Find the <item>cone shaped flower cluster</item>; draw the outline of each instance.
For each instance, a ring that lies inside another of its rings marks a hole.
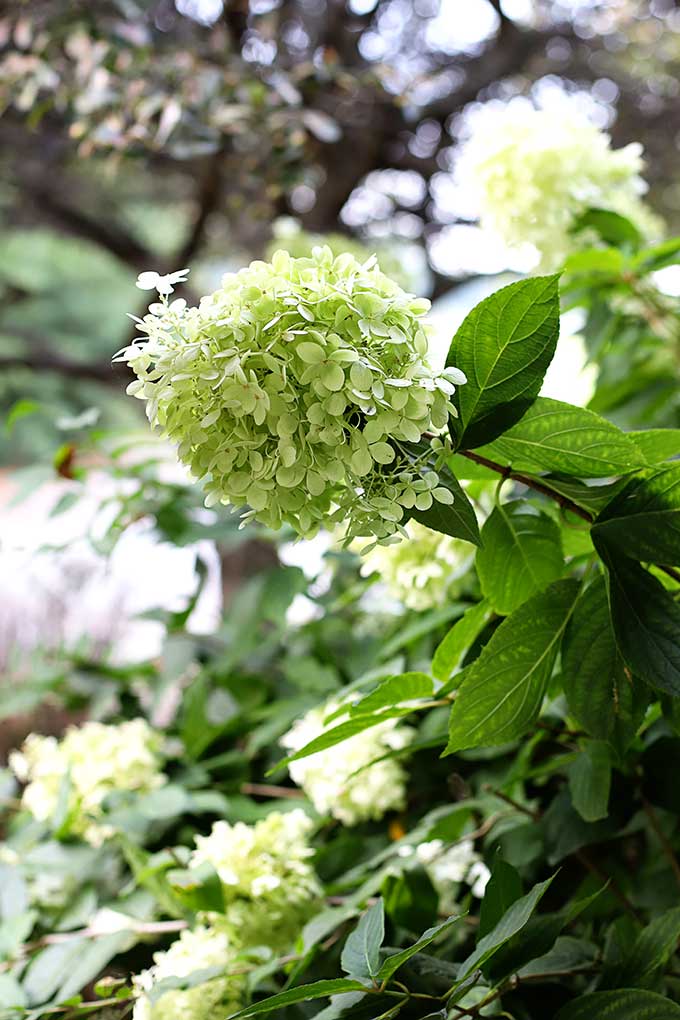
[[[474,552],[469,543],[438,533],[412,520],[406,525],[409,541],[376,545],[362,557],[362,576],[376,575],[385,586],[389,595],[405,606],[417,612],[444,605],[446,599],[455,593],[456,581],[465,575],[474,557]],[[352,544],[352,548],[360,552],[364,544],[358,541]]]
[[[401,762],[385,756],[391,751],[404,749],[415,736],[415,730],[393,718],[353,736],[334,746],[290,763],[288,767],[291,778],[300,786],[320,813],[329,814],[349,826],[368,820],[379,820],[388,811],[405,807],[407,774]],[[297,751],[330,728],[346,720],[348,714],[342,713],[338,702],[330,701],[326,705],[312,709],[301,719],[297,721],[280,743],[291,751]],[[333,718],[327,725],[325,721],[332,714]]]
[[[51,736],[29,735],[20,751],[11,755],[10,764],[17,777],[27,784],[22,795],[22,805],[40,821],[52,820],[66,793],[63,829],[81,836],[93,845],[99,845],[110,833],[109,827],[97,820],[104,814],[103,801],[114,791],[148,792],[164,784],[167,778],[162,771],[161,751],[162,737],[151,729],[144,719],[139,718],[116,725],[108,725],[93,721],[69,728],[60,741]]]
[[[536,110],[526,105],[510,105],[500,111],[486,114],[466,145],[461,164],[461,176],[476,193],[482,225],[497,235],[509,246],[532,245],[540,253],[543,269],[557,268],[574,247],[574,238],[569,234],[578,215],[590,207],[603,207],[630,218],[644,234],[653,235],[659,228],[659,220],[641,199],[647,187],[641,175],[644,165],[640,143],[632,143],[618,150],[612,150],[610,136],[582,117],[563,111]]]
[[[273,812],[254,825],[217,821],[208,836],[197,836],[190,862],[192,868],[208,863],[213,867],[221,881],[224,900],[224,920],[241,944],[247,946],[268,945],[276,951],[284,948],[293,941],[320,901],[321,889],[310,859],[315,854],[307,840],[313,824],[304,810],[296,809],[287,813]]]
[[[137,997],[133,1012],[133,1020],[221,1020],[237,1011],[245,1004],[245,975],[218,973],[237,968],[238,946],[234,945],[226,931],[210,926],[201,926],[195,929],[183,931],[167,950],[155,953],[153,966],[135,977],[134,981]],[[158,987],[165,979],[171,979],[173,985],[162,995]],[[177,982],[187,978],[186,987],[176,988]],[[212,970],[218,971],[215,977],[203,980]]]
[[[155,954],[154,965],[134,978],[137,999],[132,1020],[222,1020],[244,1005],[246,986],[244,961],[256,947],[267,947],[276,955],[296,940],[304,924],[322,904],[322,891],[311,862],[314,852],[307,839],[314,824],[300,808],[285,813],[273,812],[255,824],[216,822],[207,836],[195,836],[196,846],[189,859],[189,873],[209,864],[221,881],[224,907],[221,912],[200,912],[198,927],[184,932],[166,951]],[[163,980],[187,977],[187,986],[178,988],[175,981],[163,990]]]
[[[430,303],[405,293],[378,269],[374,258],[362,264],[348,253],[335,257],[328,247],[318,247],[310,258],[295,258],[279,250],[270,263],[258,262],[224,279],[222,287],[191,309],[181,300],[168,301],[166,291],[138,326],[144,336],[117,355],[138,375],[127,391],[147,402],[147,417],[177,443],[179,455],[205,489],[207,506],[222,503],[249,507],[243,519],[255,518],[274,530],[286,522],[304,537],[312,537],[322,523],[346,523],[348,538],[368,535],[380,540],[395,534],[408,508],[428,509],[434,500],[453,502],[429,462],[431,455],[415,455],[402,445],[419,441],[425,432],[443,430],[453,409],[449,399],[466,377],[454,367],[437,374],[427,364],[428,339],[422,319]]]

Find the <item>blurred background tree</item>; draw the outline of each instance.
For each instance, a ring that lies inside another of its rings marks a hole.
[[[612,134],[614,146],[641,140],[648,158],[651,203],[676,230],[680,221],[676,139],[680,133],[677,72],[680,61],[680,8],[671,0],[258,0],[103,0],[99,3],[24,0],[0,20],[0,209],[4,256],[0,270],[1,405],[21,415],[40,403],[51,421],[98,405],[106,425],[132,421],[136,412],[120,395],[123,369],[110,367],[110,357],[131,335],[125,311],[141,312],[143,302],[133,282],[140,270],[192,268],[190,297],[213,287],[223,272],[265,252],[277,220],[293,216],[307,232],[336,232],[379,245],[401,246],[416,289],[438,299],[471,275],[511,268],[480,242],[468,199],[455,180],[457,154],[469,120],[482,105],[524,94],[540,105],[565,92]],[[54,441],[39,412],[0,449],[3,461],[15,464],[53,452]]]

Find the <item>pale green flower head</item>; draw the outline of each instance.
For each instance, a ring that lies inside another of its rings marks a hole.
[[[410,609],[421,611],[444,605],[446,601],[458,593],[462,579],[470,567],[474,558],[474,550],[468,543],[431,530],[412,520],[407,523],[408,541],[376,545],[362,556],[361,572],[363,576],[377,575],[391,597]],[[359,540],[352,543],[352,549],[360,553],[366,543]]]
[[[202,926],[192,930],[183,931],[178,939],[166,951],[154,953],[154,965],[133,979],[137,998],[133,1010],[133,1020],[222,1020],[245,1006],[245,974],[228,973],[239,969],[238,950],[225,930],[212,926]],[[164,992],[158,987],[164,979],[187,979],[192,982],[190,987],[169,989]],[[226,971],[222,975],[214,971]]]
[[[59,742],[55,737],[29,734],[20,751],[11,753],[10,764],[18,779],[26,784],[22,797],[22,805],[39,821],[48,821],[54,817],[65,788],[67,792],[65,828],[96,846],[111,834],[110,828],[97,820],[104,814],[103,802],[110,793],[121,790],[145,793],[155,789],[167,782],[162,770],[162,736],[150,728],[146,721],[138,718],[114,726],[92,721],[79,726],[70,727]]]
[[[620,149],[612,149],[609,135],[570,110],[537,110],[523,102],[509,104],[502,109],[484,112],[464,149],[460,167],[461,177],[477,198],[482,226],[494,233],[508,246],[518,248],[529,245],[537,250],[543,270],[558,268],[578,243],[570,231],[578,216],[589,207],[605,208],[630,218],[646,236],[653,238],[661,229],[660,221],[641,198],[648,188],[641,175],[644,168],[641,144],[632,143]]]
[[[290,776],[304,791],[319,813],[331,815],[346,825],[352,826],[368,820],[378,821],[389,811],[403,809],[406,805],[407,774],[401,761],[386,756],[391,751],[406,748],[416,734],[414,730],[393,718],[357,734],[332,747],[292,762],[288,766]],[[287,750],[296,752],[326,731],[348,718],[349,708],[343,713],[339,702],[332,700],[324,705],[313,709],[295,723],[280,742]],[[331,715],[333,721],[325,723]]]
[[[244,515],[277,530],[285,521],[304,537],[312,537],[322,523],[348,523],[348,536],[369,535],[381,540],[395,533],[409,508],[428,509],[434,500],[451,503],[451,495],[431,468],[423,482],[424,455],[416,456],[402,445],[419,441],[425,432],[443,430],[454,408],[449,399],[466,377],[453,367],[436,374],[427,363],[428,341],[423,318],[430,303],[406,293],[380,271],[374,258],[361,263],[348,253],[335,257],[328,247],[318,247],[310,258],[294,258],[284,251],[276,252],[270,263],[258,262],[224,278],[222,287],[190,309],[182,300],[156,303],[138,327],[148,340],[138,340],[119,354],[138,376],[127,391],[146,401],[148,418],[178,444],[179,455],[207,491],[206,505],[220,503],[250,507]]]
[[[276,951],[284,949],[295,941],[305,923],[318,908],[322,892],[311,862],[314,851],[307,841],[313,825],[307,814],[301,808],[288,812],[273,812],[255,824],[216,822],[208,836],[195,836],[196,848],[190,857],[190,868],[209,863],[221,879],[224,901],[224,922],[246,946],[267,945]]]

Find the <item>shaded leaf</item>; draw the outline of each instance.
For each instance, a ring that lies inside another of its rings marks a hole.
[[[520,736],[538,714],[561,640],[579,590],[578,582],[571,580],[557,582],[525,603],[500,625],[478,657],[466,671],[451,713],[448,745],[445,754],[484,744],[500,744]]]
[[[476,566],[483,594],[497,613],[507,615],[515,610],[530,597],[561,576],[564,569],[560,530],[557,524],[545,514],[528,512],[517,502],[496,505],[482,529],[482,546],[476,554]]]
[[[466,651],[482,631],[490,616],[490,610],[487,602],[483,601],[467,609],[461,618],[455,622],[435,651],[432,662],[432,672],[435,678],[441,681],[447,681],[459,664]]]
[[[668,999],[656,993],[632,988],[615,991],[594,992],[580,997],[562,1008],[556,1016],[555,1020],[592,1020],[599,1018],[610,1020],[673,1020],[680,1019],[680,1006]]]

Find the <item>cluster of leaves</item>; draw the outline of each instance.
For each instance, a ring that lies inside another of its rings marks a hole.
[[[420,523],[476,547],[472,582],[460,601],[398,616],[386,614],[348,552],[333,552],[331,586],[320,595],[298,568],[275,565],[254,575],[235,595],[217,633],[200,638],[186,632],[187,614],[166,615],[167,637],[162,661],[122,668],[95,661],[63,662],[50,690],[69,705],[123,718],[143,714],[182,742],[163,788],[143,796],[113,798],[106,814],[118,835],[98,850],[68,839],[59,816],[41,825],[17,808],[17,791],[6,776],[0,939],[0,1002],[11,1020],[92,1012],[118,1018],[131,1009],[130,976],[149,964],[152,951],[217,903],[214,875],[183,882],[177,872],[195,833],[207,830],[214,817],[252,822],[274,810],[301,804],[317,821],[315,864],[327,901],[283,958],[270,954],[247,966],[251,1000],[240,1016],[453,1018],[501,1015],[526,1020],[552,1015],[567,1020],[604,1015],[620,1020],[680,1017],[677,965],[680,801],[673,774],[680,761],[680,575],[680,436],[668,405],[661,427],[629,430],[636,411],[620,401],[617,426],[597,412],[538,396],[559,335],[558,279],[550,277],[513,283],[475,307],[452,341],[450,359],[469,379],[455,394],[459,417],[451,420],[453,452],[444,476],[454,503],[412,513]],[[295,719],[321,701],[350,697],[348,715],[290,758],[334,747],[387,720],[404,717],[417,732],[409,746],[388,754],[410,756],[407,807],[396,816],[348,828],[318,817],[283,772],[277,743]],[[563,287],[570,299],[618,315],[611,291],[632,293],[631,263],[658,268],[627,233],[574,258]],[[153,514],[165,536],[181,543],[200,534],[189,488],[162,485],[144,464],[110,537],[137,514]],[[473,842],[492,872],[480,907],[463,883],[451,881],[452,914],[413,848],[435,840],[451,846]],[[497,480],[495,506],[481,528],[461,481]],[[628,339],[611,329],[598,359],[604,391],[612,362],[626,360]],[[294,596],[303,592],[316,603],[319,617],[292,629],[286,616]],[[662,358],[669,341],[651,330],[646,340]],[[234,535],[220,518],[208,526],[227,544]],[[636,409],[652,404],[643,378]],[[111,930],[111,910],[126,918],[125,927]],[[596,266],[617,256],[618,275]],[[641,424],[657,426],[651,410]]]

